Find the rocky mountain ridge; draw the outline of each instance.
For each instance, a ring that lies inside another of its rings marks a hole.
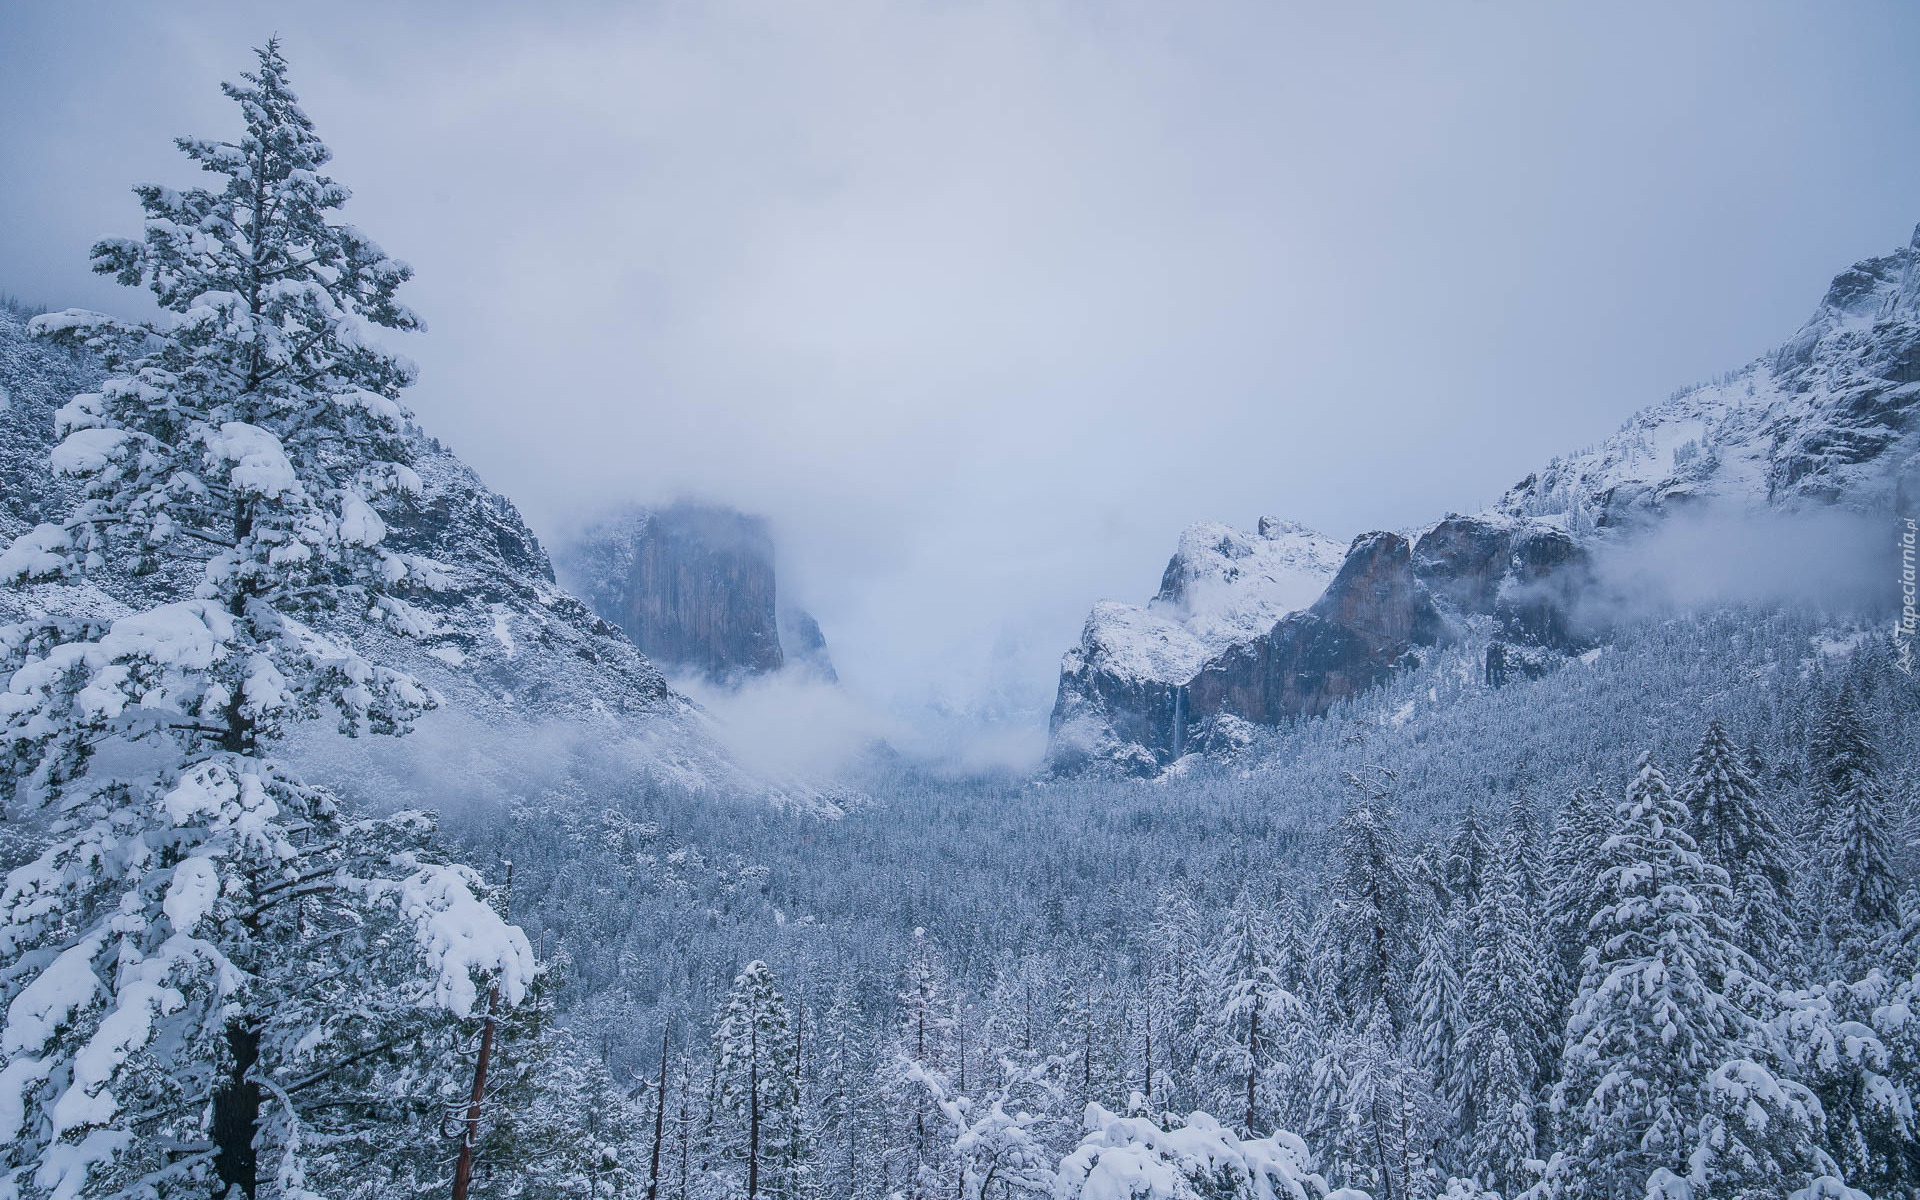
[[[1713,383],[1687,389],[1635,415],[1614,435],[1519,482],[1487,511],[1450,515],[1409,535],[1362,533],[1316,598],[1301,598],[1264,629],[1232,628],[1196,662],[1197,635],[1182,641],[1129,605],[1095,604],[1078,646],[1065,654],[1049,732],[1048,769],[1062,775],[1093,769],[1152,775],[1188,753],[1244,743],[1246,728],[1314,716],[1382,681],[1424,648],[1469,636],[1486,641],[1484,683],[1543,673],[1605,632],[1583,626],[1580,601],[1592,585],[1595,548],[1625,539],[1675,513],[1715,506],[1747,511],[1829,505],[1888,512],[1911,508],[1920,480],[1920,228],[1906,248],[1856,264],[1836,277],[1816,311],[1789,342]],[[1205,540],[1202,524],[1189,531],[1167,572],[1177,574],[1190,539]],[[1231,609],[1237,580],[1225,578],[1217,603]]]

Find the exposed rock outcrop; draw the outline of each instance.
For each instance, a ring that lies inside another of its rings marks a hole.
[[[1432,646],[1447,636],[1448,628],[1427,588],[1413,573],[1409,541],[1395,533],[1377,532],[1357,537],[1334,581],[1308,610],[1287,615],[1263,636],[1231,648],[1205,664],[1186,686],[1189,719],[1205,720],[1221,712],[1259,724],[1272,725],[1291,718],[1321,715],[1334,703],[1372,687],[1396,668],[1415,647]]]
[[[764,520],[722,507],[684,503],[659,510],[630,508],[590,528],[559,555],[563,575],[600,616],[623,629],[648,657],[668,670],[694,672],[721,684],[780,670],[791,659],[822,678],[835,679],[824,638],[812,616],[779,603],[773,541]]]
[[[807,672],[826,682],[837,683],[838,677],[827,649],[827,644],[816,620],[806,610],[782,605],[779,609],[777,622],[783,657],[787,666]]]
[[[1505,667],[1496,668],[1492,655],[1512,649],[1512,661],[1526,660],[1533,675],[1553,658],[1520,653],[1522,648],[1543,649],[1563,654],[1584,648],[1594,632],[1583,628],[1578,611],[1579,598],[1591,575],[1588,552],[1563,531],[1545,523],[1522,521],[1498,515],[1470,516],[1451,514],[1419,537],[1412,550],[1413,572],[1448,609],[1460,615],[1492,617],[1498,638],[1488,660],[1487,679],[1497,684],[1511,677]]]

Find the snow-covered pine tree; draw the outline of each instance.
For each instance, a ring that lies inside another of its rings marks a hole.
[[[1334,843],[1327,888],[1328,902],[1317,929],[1314,974],[1320,986],[1320,1000],[1340,1021],[1355,1024],[1372,1020],[1377,1002],[1386,998],[1397,1030],[1406,1015],[1398,1010],[1407,993],[1406,981],[1415,964],[1419,926],[1414,917],[1413,897],[1394,824],[1394,811],[1381,800],[1364,796],[1351,800],[1333,833]]]
[[[1824,1179],[1839,1185],[1840,1169],[1824,1148],[1825,1122],[1820,1102],[1808,1088],[1790,1080],[1782,1080],[1752,1059],[1740,1058],[1728,1062],[1709,1073],[1703,1088],[1704,1110],[1696,1145],[1687,1162],[1687,1176],[1696,1196],[1730,1200],[1765,1200],[1800,1191]]]
[[[1473,954],[1465,983],[1466,1002],[1471,1022],[1466,1040],[1466,1057],[1478,1075],[1486,1069],[1494,1030],[1499,1030],[1519,1066],[1529,1097],[1547,1071],[1545,1060],[1552,1034],[1545,1000],[1546,968],[1539,952],[1540,937],[1533,917],[1522,901],[1519,884],[1508,863],[1497,863],[1488,881],[1481,904],[1470,914],[1475,933]],[[1483,1079],[1473,1092],[1484,1091]]]
[[[1824,1146],[1844,1180],[1877,1196],[1909,1198],[1920,1195],[1920,1059],[1920,1025],[1911,1018],[1920,995],[1920,981],[1910,977],[1893,981],[1877,970],[1856,982],[1832,982],[1802,991],[1778,993],[1768,1024],[1776,1045],[1784,1048],[1793,1078],[1816,1093],[1824,1123]]]
[[[1331,1052],[1346,1059],[1344,1095],[1337,1100],[1341,1119],[1333,1125],[1334,1139],[1326,1146],[1329,1171],[1348,1186],[1363,1188],[1378,1196],[1409,1200],[1432,1194],[1426,1155],[1446,1115],[1419,1071],[1400,1050],[1400,1038],[1393,1028],[1391,999],[1383,996],[1362,1025],[1340,1036]]]
[[[813,1048],[819,1167],[816,1182],[822,1194],[855,1198],[869,1196],[877,1175],[867,1170],[867,1161],[879,1148],[871,1085],[876,1065],[872,1051],[863,1038],[864,1021],[851,987],[842,982],[821,1020]]]
[[[1478,1109],[1469,1163],[1474,1177],[1500,1195],[1516,1195],[1532,1182],[1533,1174],[1527,1164],[1537,1157],[1537,1128],[1534,1099],[1526,1068],[1503,1029],[1494,1026],[1479,1038],[1476,1066]]]
[[[1544,1079],[1555,1039],[1548,1005],[1554,964],[1539,952],[1544,931],[1539,905],[1542,866],[1538,861],[1529,808],[1518,795],[1510,806],[1508,824],[1487,875],[1482,902],[1468,915],[1475,935],[1464,989],[1470,1022],[1460,1045],[1461,1066],[1471,1081],[1464,1087],[1471,1168],[1478,1181],[1509,1195],[1531,1181],[1523,1165],[1535,1155],[1537,1126],[1534,1100]]]
[[[1532,802],[1523,792],[1516,792],[1510,800],[1506,822],[1496,855],[1511,874],[1524,909],[1537,917],[1544,915],[1549,883]]]
[[[1027,955],[1005,966],[997,975],[988,1002],[987,1042],[992,1070],[986,1093],[999,1097],[1009,1111],[1033,1115],[1036,1135],[1065,1142],[1078,1132],[1079,1112],[1070,1112],[1063,1077],[1072,1072],[1052,1050],[1050,1006],[1057,988],[1053,977],[1057,972],[1037,956]],[[1168,1084],[1165,1070],[1160,1072],[1155,1087],[1165,1090]],[[1154,1025],[1156,1039],[1161,1026]]]
[[[1200,1055],[1197,1032],[1201,1016],[1202,978],[1207,964],[1193,899],[1184,889],[1164,892],[1157,903],[1149,938],[1150,951],[1147,999],[1156,1049],[1153,1061],[1160,1072],[1145,1096],[1161,1109],[1189,1111],[1202,1103],[1193,1086]]]
[[[1611,832],[1612,810],[1598,786],[1575,789],[1556,815],[1547,858],[1547,929],[1550,973],[1547,1005],[1557,1041],[1577,989],[1591,920],[1597,910],[1595,882],[1600,868],[1600,847]]]
[[[1014,1197],[1051,1197],[1056,1180],[1051,1155],[1036,1130],[1041,1118],[1021,1110],[1009,1110],[1003,1097],[991,1093],[984,1103],[970,1104],[956,1098],[941,1105],[956,1127],[952,1150],[961,1165],[958,1193],[961,1200],[1010,1200]]]
[[[1443,871],[1446,884],[1454,903],[1462,912],[1471,912],[1482,900],[1489,872],[1495,857],[1495,845],[1473,802],[1469,801],[1467,808],[1448,841]]]
[[[794,1200],[801,1195],[806,1154],[800,1105],[799,1064],[792,1014],[765,962],[756,959],[745,966],[734,981],[712,1037],[718,1080],[716,1101],[715,1170],[729,1181],[728,1194]]]
[[[1414,894],[1414,903],[1417,910],[1424,914],[1429,910],[1435,913],[1445,914],[1453,912],[1454,902],[1445,879],[1446,848],[1438,842],[1429,842],[1413,855],[1408,864],[1407,875]]]
[[[944,965],[922,928],[915,928],[905,970],[892,1061],[885,1065],[882,1089],[893,1128],[889,1136],[884,1174],[892,1189],[915,1200],[936,1196],[951,1181],[951,1141],[942,1136],[943,1115],[938,1108],[938,1098],[947,1095],[951,1086],[945,1072],[952,1018]]]
[[[1286,1055],[1298,1046],[1307,1014],[1301,1002],[1283,986],[1274,935],[1263,915],[1244,896],[1230,911],[1207,968],[1204,994],[1210,999],[1200,1016],[1199,1036],[1211,1083],[1208,1110],[1229,1117],[1247,1138],[1270,1134],[1276,1127],[1276,1106],[1283,1100],[1290,1066]]]
[[[426,565],[382,548],[381,495],[419,487],[408,459],[408,417],[396,400],[414,369],[378,346],[369,330],[419,327],[394,293],[410,272],[336,215],[349,193],[323,172],[329,156],[288,86],[286,59],[270,41],[255,72],[226,87],[245,123],[237,141],[180,140],[216,188],[139,187],[146,237],[96,245],[94,269],[151,290],[168,319],[138,325],[76,310],[35,319],[34,331],[100,352],[112,376],[61,409],[54,468],[81,481],[81,499],[63,522],[37,526],[0,555],[5,579],[154,576],[164,594],[177,574],[199,568],[190,595],[107,621],[48,617],[0,632],[0,673],[11,680],[0,713],[0,803],[27,822],[55,813],[44,854],[10,874],[0,898],[0,984],[9,1012],[0,1045],[0,1178],[21,1195],[299,1195],[394,1112],[409,1046],[488,1001],[517,1002],[533,970],[528,942],[478,896],[479,878],[430,851],[431,822],[417,814],[359,821],[269,756],[292,724],[329,712],[347,735],[403,733],[435,697],[407,675],[372,663],[300,618],[332,610],[413,629],[418,618],[399,593],[429,581]],[[148,766],[104,779],[86,773],[99,746],[138,743]]]
[[[1794,877],[1793,854],[1788,837],[1717,719],[1708,724],[1678,796],[1691,815],[1690,831],[1704,856],[1728,872],[1733,904],[1726,914],[1733,922],[1737,944],[1766,972],[1775,976],[1792,961],[1797,941],[1793,888]]]
[[[1470,1098],[1476,1076],[1471,1069],[1468,1008],[1465,984],[1454,964],[1469,960],[1464,934],[1455,918],[1430,916],[1422,956],[1411,983],[1416,1011],[1412,1029],[1412,1056],[1446,1114],[1439,1155],[1443,1168],[1454,1168],[1465,1162],[1471,1142],[1474,1105]]]
[[[1311,1067],[1311,1088],[1308,1101],[1309,1116],[1302,1132],[1338,1181],[1340,1174],[1339,1165],[1361,1152],[1361,1120],[1350,1104],[1356,1062],[1357,1034],[1340,1026],[1331,1026],[1323,1022],[1314,1030],[1316,1054]]]
[[[1096,1075],[1104,1076],[1101,1067],[1107,1047],[1100,1010],[1089,978],[1064,978],[1057,989],[1052,1024],[1052,1042],[1056,1076],[1066,1098],[1064,1108],[1067,1113],[1078,1113],[1097,1097],[1107,1094],[1096,1081]]]
[[[1898,943],[1902,922],[1894,863],[1897,847],[1880,775],[1878,758],[1851,694],[1844,689],[1836,695],[1813,740],[1811,804],[1817,840],[1813,863],[1818,876],[1811,891],[1823,902],[1823,943],[1830,967],[1844,977],[1857,978]]]
[[[1723,915],[1728,899],[1725,871],[1703,859],[1686,829],[1688,815],[1648,753],[1640,756],[1615,832],[1603,845],[1596,889],[1603,902],[1592,922],[1579,990],[1564,1034],[1563,1073],[1553,1105],[1564,1118],[1563,1147],[1582,1166],[1571,1195],[1611,1200],[1641,1196],[1652,1171],[1681,1161],[1692,1148],[1705,1107],[1701,1089],[1709,1072],[1749,1051],[1758,1040],[1757,1024],[1725,996],[1726,979],[1736,971],[1751,973],[1750,963],[1734,944],[1732,925]]]

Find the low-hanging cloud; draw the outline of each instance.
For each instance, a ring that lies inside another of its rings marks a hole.
[[[1834,507],[1758,511],[1719,505],[1682,510],[1650,526],[1596,541],[1591,583],[1581,591],[1578,616],[1590,628],[1688,610],[1728,606],[1797,607],[1849,615],[1880,614],[1897,601],[1899,561],[1893,517]]]
[[[671,679],[672,684],[707,710],[713,733],[746,768],[772,780],[827,781],[901,757],[922,769],[958,774],[1029,771],[1038,764],[1044,747],[1041,731],[1032,721],[998,722],[975,711],[890,710],[800,667],[718,684],[696,675]]]

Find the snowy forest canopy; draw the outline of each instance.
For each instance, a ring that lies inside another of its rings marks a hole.
[[[633,769],[546,725],[444,713],[448,698],[366,648],[421,635],[448,566],[395,544],[388,521],[424,492],[403,394],[413,370],[380,340],[420,324],[397,296],[411,272],[337,215],[348,199],[271,43],[230,95],[244,118],[237,140],[180,142],[211,182],[197,189],[140,187],[144,237],[99,243],[94,269],[150,290],[167,316],[144,324],[76,311],[34,317],[31,333],[101,379],[62,401],[53,465],[70,489],[0,556],[0,570],[39,610],[0,629],[7,881],[0,897],[0,1196],[893,1197],[1428,1197],[1920,1196],[1920,1033],[1911,1019],[1920,953],[1911,777],[1919,702],[1878,627],[1820,610],[1724,609],[1622,623],[1605,646],[1539,678],[1488,687],[1473,644],[1440,649],[1374,692],[1156,780],[952,778],[870,763],[832,816]],[[411,761],[367,746],[448,715]],[[523,770],[464,768],[559,739]]]

